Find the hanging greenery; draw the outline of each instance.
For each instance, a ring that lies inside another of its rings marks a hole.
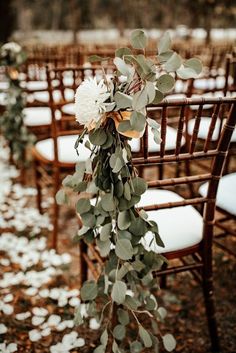
[[[85,80],[77,89],[75,106],[77,121],[86,127],[79,137],[75,146],[79,154],[81,142],[92,152],[89,161],[78,163],[74,175],[68,175],[63,182],[64,188],[57,193],[57,203],[68,203],[67,187],[71,188],[77,193],[82,193],[76,205],[76,211],[80,215],[83,226],[79,229],[77,238],[86,242],[95,244],[104,260],[104,267],[98,279],[85,281],[81,289],[81,298],[84,303],[77,308],[74,321],[79,325],[83,324],[88,317],[95,317],[102,327],[101,336],[94,353],[114,352],[113,353],[125,352],[138,353],[151,346],[153,352],[158,352],[160,337],[166,350],[171,351],[175,349],[175,340],[171,334],[167,334],[159,332],[159,321],[163,320],[163,309],[158,306],[157,298],[158,286],[157,280],[153,278],[153,271],[158,270],[166,260],[154,251],[156,245],[164,247],[157,224],[148,218],[146,211],[136,207],[147,188],[147,183],[140,177],[132,163],[131,147],[129,143],[131,138],[141,138],[148,123],[153,133],[156,143],[160,143],[160,125],[148,117],[146,108],[148,104],[161,102],[165,93],[173,89],[175,82],[175,74],[184,78],[196,77],[201,71],[201,64],[198,59],[191,59],[184,62],[180,56],[171,50],[171,41],[168,33],[163,36],[159,44],[156,62],[145,57],[146,35],[143,30],[134,30],[131,36],[131,45],[136,49],[142,50],[143,54],[134,55],[130,48],[121,48],[116,51],[113,62],[117,69],[112,79],[106,77],[97,84],[96,78]],[[91,61],[101,61],[100,57],[92,56]],[[95,194],[92,200],[88,198],[87,194]]]
[[[29,132],[24,124],[24,117],[23,110],[25,106],[25,97],[22,89],[20,85],[19,74],[19,67],[26,61],[26,55],[20,46],[17,43],[11,42],[3,45],[0,50],[0,66],[4,66],[6,81],[8,87],[6,91],[5,90],[6,96],[5,108],[0,118],[0,130],[8,143],[11,151],[14,162],[20,167],[25,163],[26,155],[25,157],[26,148],[34,142],[34,136]]]

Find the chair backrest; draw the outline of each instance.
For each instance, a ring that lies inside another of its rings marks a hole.
[[[73,135],[81,132],[82,128],[75,120],[75,114],[73,114],[73,106],[75,92],[78,87],[85,78],[92,77],[97,77],[98,81],[102,78],[102,73],[105,69],[105,74],[112,74],[114,67],[108,66],[104,69],[101,66],[97,66],[85,67],[81,66],[61,67],[51,67],[47,64],[46,68],[47,82],[49,97],[49,106],[51,110],[52,121],[51,126],[51,136],[54,141],[54,147],[55,161],[57,164],[58,158],[58,146],[57,137],[64,135]],[[72,114],[68,116],[65,112],[65,107],[69,104],[72,109]],[[62,117],[58,121],[58,115]]]
[[[188,99],[177,101],[171,101],[165,100],[161,103],[155,106],[150,107],[151,111],[156,110],[161,128],[161,135],[162,141],[160,147],[160,151],[157,155],[150,154],[148,146],[148,140],[150,137],[150,130],[146,129],[141,146],[142,146],[142,156],[133,159],[133,163],[140,168],[164,165],[169,168],[169,178],[161,180],[154,180],[149,182],[149,187],[169,188],[196,185],[196,183],[209,181],[208,192],[205,198],[190,193],[190,196],[182,201],[163,204],[158,204],[158,200],[156,200],[157,205],[151,205],[143,209],[148,210],[159,209],[191,205],[195,206],[200,205],[204,205],[204,235],[210,237],[210,242],[212,237],[216,196],[219,180],[221,176],[230,143],[231,136],[235,127],[236,121],[236,99],[226,98],[214,99]],[[213,104],[213,111],[210,124],[208,128],[207,140],[203,143],[198,143],[198,137],[199,127],[205,105],[209,105]],[[195,121],[194,131],[189,144],[181,145],[181,140],[185,135],[186,117],[192,104],[199,106],[198,110],[194,117]],[[165,146],[166,144],[169,115],[172,119],[172,112],[174,108],[175,114],[178,118],[176,138],[174,142],[174,147],[172,151],[166,151]],[[227,113],[227,120],[222,129],[217,145],[213,147],[210,143],[213,132],[219,115],[222,109]],[[200,169],[196,167],[196,162],[200,160],[211,167],[209,173],[202,174]],[[172,165],[185,165],[184,175],[180,176],[175,175],[176,169],[170,170]]]

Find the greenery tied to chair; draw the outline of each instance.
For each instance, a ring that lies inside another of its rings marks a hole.
[[[6,103],[4,111],[0,118],[0,129],[2,133],[9,145],[14,162],[20,167],[23,166],[26,160],[26,148],[33,143],[35,139],[33,135],[29,132],[24,124],[24,117],[23,110],[25,106],[25,97],[20,83],[19,74],[19,67],[26,61],[26,54],[18,44],[13,42],[10,42],[3,45],[0,50],[0,66],[4,66],[8,87],[6,94]]]
[[[103,80],[99,83],[92,79],[85,80],[79,87],[76,94],[76,113],[77,121],[85,126],[75,145],[79,154],[79,143],[84,143],[91,152],[91,158],[86,162],[78,162],[74,175],[68,175],[63,182],[64,188],[57,193],[57,203],[65,203],[69,201],[66,191],[68,187],[81,194],[76,206],[76,210],[82,220],[82,226],[79,230],[77,238],[88,244],[95,243],[102,258],[105,258],[103,270],[95,280],[88,280],[83,283],[81,290],[81,298],[86,307],[86,315],[82,306],[78,307],[75,314],[75,321],[79,326],[86,321],[86,317],[95,317],[101,324],[102,329],[101,336],[94,353],[140,352],[149,347],[158,352],[159,340],[160,336],[167,351],[172,351],[175,347],[175,340],[171,334],[163,334],[159,331],[158,322],[163,320],[163,309],[159,308],[156,297],[158,284],[152,273],[161,267],[166,258],[150,250],[150,244],[145,244],[144,236],[148,231],[153,234],[153,242],[164,248],[156,223],[148,218],[147,212],[136,207],[147,188],[147,183],[139,177],[136,169],[132,163],[132,156],[129,142],[132,137],[141,138],[148,124],[154,135],[156,143],[160,143],[160,125],[154,120],[149,118],[146,113],[147,105],[162,101],[165,93],[173,89],[176,75],[186,79],[199,76],[202,66],[198,59],[190,59],[184,62],[178,54],[171,50],[171,40],[167,32],[160,41],[155,62],[145,56],[145,48],[147,44],[147,38],[144,30],[134,30],[131,35],[131,44],[134,49],[138,49],[141,54],[134,54],[130,48],[121,48],[115,51],[114,63],[116,71],[111,79],[104,75]],[[90,61],[101,61],[104,59],[93,55]],[[93,200],[88,198],[88,193],[95,195]],[[147,319],[151,324],[146,328]]]

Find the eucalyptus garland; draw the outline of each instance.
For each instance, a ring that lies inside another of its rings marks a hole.
[[[26,148],[33,143],[34,137],[28,130],[24,124],[24,117],[23,110],[25,106],[25,97],[20,84],[19,75],[19,67],[26,59],[25,53],[22,50],[18,44],[11,42],[2,46],[0,50],[0,66],[4,66],[6,81],[8,85],[8,89],[5,91],[6,95],[6,101],[5,108],[0,118],[0,130],[10,147],[13,159],[18,166],[22,166],[26,160]]]
[[[170,47],[170,37],[166,33],[161,40],[158,48],[157,63],[146,57],[144,49],[147,43],[145,32],[141,30],[135,30],[131,36],[131,43],[134,48],[143,50],[143,54],[133,54],[130,48],[119,48],[113,61],[117,69],[112,79],[105,76],[97,85],[96,79],[85,80],[78,88],[76,95],[76,119],[85,126],[83,133],[79,136],[75,146],[78,152],[83,145],[91,151],[90,158],[85,162],[78,162],[74,175],[68,175],[63,182],[64,188],[57,193],[58,203],[68,203],[67,187],[81,195],[76,204],[76,210],[80,217],[83,225],[78,232],[77,239],[94,244],[104,259],[104,266],[98,279],[84,282],[81,289],[81,297],[83,304],[78,307],[75,314],[75,322],[79,325],[84,324],[88,317],[95,317],[101,324],[101,337],[93,353],[103,353],[107,352],[120,353],[126,352],[137,353],[151,347],[152,352],[157,352],[161,340],[167,352],[175,349],[175,340],[171,334],[163,334],[159,329],[159,322],[163,320],[165,310],[158,306],[157,298],[158,284],[152,274],[166,262],[164,257],[151,250],[151,242],[164,247],[156,223],[148,218],[147,212],[137,207],[141,197],[147,189],[147,182],[138,176],[138,172],[132,163],[130,138],[141,138],[147,124],[153,133],[155,142],[160,144],[160,127],[158,123],[147,116],[146,106],[151,103],[161,101],[165,93],[173,88],[175,73],[184,78],[196,77],[201,70],[201,64],[198,59],[191,59],[185,62]],[[152,234],[152,240],[147,244],[146,233]],[[93,61],[102,59],[94,55]],[[94,194],[93,199],[88,198],[88,194]]]

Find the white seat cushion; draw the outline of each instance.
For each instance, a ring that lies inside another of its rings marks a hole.
[[[173,208],[147,212],[150,220],[154,221],[158,224],[160,237],[165,245],[165,248],[159,247],[156,243],[152,233],[148,232],[143,239],[142,242],[146,249],[155,251],[157,253],[165,253],[184,249],[200,243],[203,236],[203,219],[199,212],[191,206],[185,206],[181,207],[177,207]],[[165,190],[148,189],[142,197],[138,207],[169,202],[181,201],[183,198],[174,192]]]
[[[216,201],[216,205],[223,210],[224,210],[233,215],[236,216],[236,199],[235,195],[236,185],[236,173],[232,173],[224,176],[220,180],[218,189]],[[199,191],[200,195],[204,196],[205,197],[207,193],[208,187],[208,181],[200,186]]]
[[[62,112],[69,115],[75,115],[75,105],[74,103],[70,103],[65,105],[62,107]]]
[[[79,161],[85,161],[89,158],[91,153],[89,149],[87,149],[84,145],[80,144],[78,150],[80,155],[78,156],[74,147],[76,141],[79,135],[68,135],[66,136],[58,136],[58,155],[60,163],[75,163]],[[35,147],[40,154],[45,158],[50,161],[54,161],[54,150],[53,139],[49,138],[36,143]]]
[[[25,125],[28,126],[38,126],[47,125],[51,124],[51,112],[50,108],[46,107],[28,107],[23,110],[24,116],[25,114],[24,121]],[[59,121],[60,117],[60,113],[58,110],[56,113],[56,117]]]
[[[5,105],[6,105],[7,98],[7,94],[3,92],[0,92],[0,105],[4,106]]]
[[[174,94],[170,94],[165,97],[165,99],[172,100],[178,100],[185,99],[186,97],[186,95],[181,93],[178,93]]]
[[[45,103],[49,102],[49,93],[46,91],[41,91],[37,92],[34,92],[33,94],[33,98],[38,101],[41,102]],[[70,89],[65,89],[65,99],[69,101],[74,100],[74,91]],[[53,92],[53,97],[55,102],[59,102],[62,98],[61,96],[61,92],[57,90],[56,90],[54,91]]]
[[[177,130],[169,126],[167,126],[166,139],[165,150],[174,150],[176,146]],[[153,133],[152,133],[150,128],[148,128],[148,135],[149,139],[148,140],[149,152],[159,152],[160,150],[160,144],[157,144],[154,140]],[[140,150],[140,139],[133,139],[129,142],[131,147],[132,152],[139,152]],[[183,136],[181,143],[182,146],[185,142],[185,140]]]
[[[198,137],[199,138],[205,140],[207,137],[210,125],[212,119],[209,117],[202,117],[201,120],[199,128]],[[215,141],[218,139],[219,135],[220,123],[220,119],[217,119],[215,126],[214,132],[213,132],[211,140],[214,141]],[[188,132],[191,136],[193,134],[195,119],[191,119],[188,123]],[[231,138],[231,142],[236,142],[236,130],[234,130],[234,131]]]

